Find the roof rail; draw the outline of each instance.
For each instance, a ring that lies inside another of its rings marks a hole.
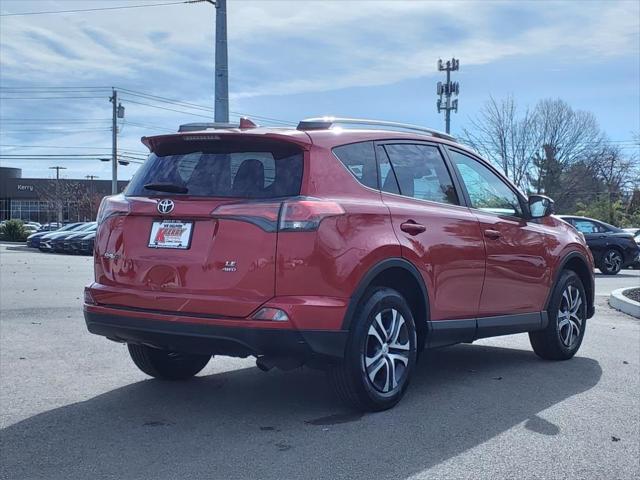
[[[415,131],[428,134],[435,137],[452,141],[456,141],[455,137],[443,132],[428,128],[416,125],[394,122],[377,120],[353,118],[331,117],[317,117],[305,119],[300,121],[297,127],[298,130],[319,130],[328,129],[338,125],[356,125],[371,126],[388,127],[396,129]]]

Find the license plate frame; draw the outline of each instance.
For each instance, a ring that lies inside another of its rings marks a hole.
[[[190,248],[194,229],[194,221],[171,219],[156,219],[152,221],[148,243],[148,248],[161,249],[186,250]]]

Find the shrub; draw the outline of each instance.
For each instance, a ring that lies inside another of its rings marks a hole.
[[[3,240],[17,242],[25,241],[28,235],[24,228],[24,223],[20,220],[8,220],[2,227],[1,233],[1,237]]]

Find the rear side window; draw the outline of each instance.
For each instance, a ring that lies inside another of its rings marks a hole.
[[[438,148],[430,145],[412,144],[389,144],[384,147],[387,153],[401,193],[404,196],[441,203],[460,204],[450,175]]]
[[[303,169],[303,153],[293,145],[270,142],[245,142],[200,142],[192,144],[186,142],[160,147],[149,158],[132,179],[124,193],[128,196],[151,196],[166,195],[166,192],[145,188],[146,184],[171,184],[187,190],[182,195],[205,197],[258,198],[268,198],[299,195]]]
[[[376,189],[378,188],[376,162],[373,142],[361,142],[333,148],[333,153],[343,164],[363,185]]]

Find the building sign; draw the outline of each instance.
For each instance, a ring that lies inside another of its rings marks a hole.
[[[32,185],[26,185],[18,183],[17,186],[17,190],[20,191],[24,191],[33,192],[34,190],[34,186]]]

